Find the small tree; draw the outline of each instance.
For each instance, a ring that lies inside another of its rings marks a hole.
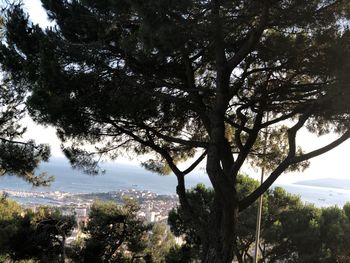
[[[67,216],[61,214],[59,210],[52,208],[42,207],[44,208],[39,208],[37,212],[33,216],[32,220],[31,220],[35,227],[35,234],[36,239],[40,240],[40,245],[48,251],[47,254],[59,255],[59,262],[64,263],[66,259],[66,238],[71,235],[73,229],[76,225],[76,222],[74,216],[67,215]]]
[[[166,260],[166,256],[169,252],[171,249],[175,247],[175,240],[173,235],[170,230],[168,225],[164,223],[155,223],[152,228],[149,234],[148,239],[148,243],[146,251],[149,256],[150,260],[150,262],[155,263],[163,263],[167,262]]]
[[[12,237],[13,234],[16,230],[16,223],[17,219],[21,214],[23,210],[17,203],[4,197],[1,197],[0,202],[0,255],[1,255],[5,256],[9,254],[11,250],[10,251],[9,241]]]
[[[349,236],[350,232],[350,217],[346,212],[349,206],[348,202],[343,209],[336,207],[331,207],[323,209],[321,217],[320,224],[321,239],[324,243],[325,257],[324,262],[328,263],[333,262],[348,262],[350,259],[350,253],[348,248],[350,244],[350,240]]]
[[[41,262],[65,262],[65,239],[71,232],[75,225],[75,220],[73,216],[64,216],[57,209],[45,207],[40,207],[36,212],[22,209],[16,202],[9,200],[2,200],[0,203],[0,254],[7,254],[11,260],[37,260]]]
[[[149,226],[138,219],[136,214],[139,208],[135,201],[126,198],[124,206],[120,206],[112,202],[95,202],[92,206],[89,215],[89,220],[86,227],[83,232],[87,235],[80,257],[84,258],[83,262],[131,262],[135,259],[144,257],[144,251],[147,246],[146,238],[147,232],[150,228]]]
[[[123,151],[136,154],[154,153],[152,159],[143,164],[146,168],[163,173],[171,170],[178,179],[177,193],[185,214],[197,220],[202,229],[200,238],[204,246],[202,262],[231,262],[238,213],[253,204],[283,172],[303,166],[305,162],[334,148],[350,137],[349,124],[350,89],[349,84],[349,31],[346,26],[349,16],[349,2],[342,0],[287,1],[263,0],[161,1],[157,0],[141,1],[41,0],[49,16],[57,26],[44,30],[32,24],[18,5],[10,9],[6,19],[6,44],[1,45],[0,56],[3,67],[10,74],[12,83],[31,91],[29,102],[32,116],[39,122],[56,126],[62,140],[74,143],[66,145],[65,152],[75,167],[82,167],[89,172],[95,172],[96,164],[92,154],[105,155],[115,158]],[[214,200],[210,208],[210,220],[204,222],[197,217],[187,198],[184,178],[206,157],[206,170],[215,191]],[[269,163],[269,178],[249,195],[239,199],[236,190],[237,176],[247,160],[259,165]],[[339,138],[320,148],[307,153],[298,148],[296,137],[302,126],[319,135],[334,132],[340,134]],[[262,134],[267,128],[270,135],[277,134],[284,140],[275,141],[273,136],[269,137],[266,151],[262,151]],[[176,164],[197,154],[197,158],[187,169],[181,170]],[[96,151],[88,153],[83,146],[87,143],[97,144]]]

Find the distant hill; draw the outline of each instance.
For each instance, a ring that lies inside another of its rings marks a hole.
[[[348,189],[350,190],[350,178],[348,179],[341,179],[327,178],[324,178],[320,179],[310,180],[300,181],[293,184],[309,186],[314,186],[328,188]]]

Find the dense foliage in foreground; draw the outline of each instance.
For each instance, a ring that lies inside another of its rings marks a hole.
[[[151,262],[158,263],[163,262],[170,249],[175,247],[174,238],[166,224],[158,223],[153,225],[148,224],[137,218],[138,206],[135,202],[129,199],[125,199],[125,204],[122,206],[112,202],[97,202],[92,205],[87,223],[78,226],[73,215],[63,215],[60,210],[52,207],[39,207],[34,211],[23,208],[15,202],[3,197],[0,201],[0,256],[0,262],[41,262],[45,263],[64,262],[82,262],[105,263],[109,262],[122,263]],[[72,243],[67,244],[66,240],[72,234],[74,227],[78,227],[77,239]]]
[[[280,187],[276,187],[263,195],[263,205],[262,225],[260,247],[261,254],[258,263],[275,263],[341,263],[350,262],[350,210],[350,203],[345,204],[343,208],[335,206],[320,209],[312,204],[304,204],[298,196],[290,194]],[[186,243],[181,249],[172,252],[175,258],[182,258],[171,262],[189,262],[200,259],[201,251],[203,247],[198,236],[198,226],[192,221],[186,221],[180,206],[170,212],[168,222],[175,235],[185,237]],[[240,214],[240,222],[237,228],[237,237],[235,253],[235,259],[240,263],[253,263],[257,206],[256,202],[254,205]],[[196,209],[196,213],[200,218],[208,219],[208,207],[213,200],[213,191],[201,185],[189,191],[189,199]],[[243,195],[252,191],[256,188],[258,182],[247,177],[239,177],[239,195]]]
[[[0,201],[0,251],[4,256],[3,262],[12,262],[4,260],[33,260],[43,262],[64,262],[66,251],[66,239],[71,233],[76,223],[74,217],[62,215],[58,209],[49,207],[39,207],[34,210],[24,209],[15,202],[3,197]]]
[[[75,262],[92,262],[101,263],[114,262],[123,263],[150,262],[158,263],[162,262],[169,249],[175,245],[173,236],[168,228],[164,223],[148,224],[137,218],[137,213],[139,209],[138,205],[132,199],[125,199],[123,207],[112,202],[97,202],[92,205],[89,215],[89,219],[86,225],[82,229],[83,236],[72,245],[72,260]]]

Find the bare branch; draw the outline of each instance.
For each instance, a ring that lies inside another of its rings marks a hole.
[[[255,202],[262,194],[264,194],[280,175],[289,167],[290,163],[288,158],[287,158],[281,162],[278,166],[269,176],[256,190],[246,197],[239,201],[239,211],[241,211],[245,209]]]
[[[297,132],[301,129],[307,120],[309,116],[309,114],[305,114],[300,117],[298,122],[291,128],[288,131],[288,141],[289,147],[288,158],[291,158],[295,157],[296,147],[296,136]]]
[[[198,164],[200,164],[200,162],[204,159],[207,154],[207,150],[205,150],[196,161],[192,163],[192,165],[182,172],[185,175],[189,173],[196,167],[197,167]]]
[[[28,144],[28,142],[15,141],[7,139],[0,137],[0,140],[6,143],[17,144],[19,144],[27,146]]]
[[[233,127],[239,129],[243,129],[241,130],[247,133],[250,133],[251,131],[250,129],[241,125],[237,123],[236,123],[228,118],[225,118],[225,122]]]
[[[239,210],[241,211],[247,208],[259,198],[259,196],[269,189],[269,188],[276,180],[290,165],[302,162],[318,156],[331,150],[338,146],[345,141],[350,138],[350,129],[346,132],[340,137],[331,143],[323,147],[309,153],[297,157],[293,156],[293,152],[295,155],[295,138],[294,133],[301,127],[305,121],[303,116],[295,126],[291,128],[291,140],[290,151],[289,155],[285,158],[261,185],[252,193],[246,197],[242,199],[239,203]]]
[[[262,128],[268,127],[279,122],[286,120],[296,115],[297,113],[294,111],[293,111],[288,114],[283,115],[274,119],[267,121],[261,124]]]
[[[311,152],[295,157],[292,159],[291,160],[292,163],[299,163],[310,159],[316,157],[329,151],[340,145],[340,144],[344,142],[348,139],[350,138],[350,130],[348,130],[340,137],[334,141],[325,146]]]

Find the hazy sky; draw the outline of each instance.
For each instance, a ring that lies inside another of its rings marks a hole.
[[[305,172],[284,175],[278,180],[281,182],[289,182],[327,177],[340,178],[350,178],[350,140],[347,141],[335,149],[323,155],[311,160],[311,165]],[[28,131],[25,138],[32,138],[41,143],[47,143],[51,145],[53,157],[62,157],[63,155],[60,149],[60,144],[58,139],[55,134],[55,130],[49,127],[47,128],[36,125],[31,120],[26,120],[26,124],[28,127]],[[43,27],[53,25],[47,19],[46,13],[42,10],[40,0],[24,0],[25,7],[29,13],[32,21],[39,24]],[[298,138],[298,142],[306,152],[317,148],[330,142],[336,136],[325,136],[320,138],[311,135],[306,132],[302,132]],[[125,162],[132,162],[125,158],[122,158],[118,161]]]

